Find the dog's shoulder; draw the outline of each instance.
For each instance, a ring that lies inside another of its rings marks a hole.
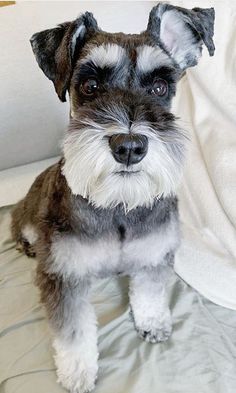
[[[40,195],[38,210],[38,217],[41,228],[45,223],[47,227],[52,228],[60,232],[65,230],[69,228],[70,205],[70,198],[71,192],[68,186],[65,178],[62,172],[63,159],[59,161],[59,162],[46,169],[35,181],[34,185],[33,185]]]

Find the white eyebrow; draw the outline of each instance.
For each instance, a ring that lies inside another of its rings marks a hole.
[[[95,66],[103,68],[106,66],[116,66],[121,64],[125,59],[127,57],[126,52],[124,48],[116,44],[103,44],[101,45],[93,48],[89,54],[82,60],[82,63],[89,61],[92,61],[95,65]]]
[[[150,72],[154,70],[156,68],[161,67],[159,66],[173,65],[171,58],[160,48],[146,45],[142,46],[137,47],[137,66],[138,70],[144,73]]]

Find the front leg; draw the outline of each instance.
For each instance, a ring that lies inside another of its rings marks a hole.
[[[131,276],[129,293],[130,299],[131,310],[133,317],[135,327],[140,337],[146,341],[153,343],[164,341],[168,339],[172,331],[172,324],[170,312],[168,305],[166,291],[166,284],[170,269],[168,266],[161,266],[149,268],[144,268]]]
[[[48,314],[50,324],[53,330],[54,336],[53,346],[55,350],[55,355],[54,357],[57,371],[58,381],[67,389],[72,393],[83,393],[91,391],[94,387],[98,370],[97,330],[95,313],[91,304],[89,303],[88,296],[89,283],[85,280],[74,283],[54,275],[50,275],[38,271],[37,282],[41,290],[41,297]]]

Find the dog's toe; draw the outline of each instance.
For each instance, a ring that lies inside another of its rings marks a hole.
[[[142,318],[144,319],[138,321],[139,323],[138,322],[137,324],[137,320],[134,320],[136,330],[137,330],[139,337],[147,342],[154,343],[162,342],[167,341],[170,336],[172,332],[172,324],[171,317],[169,313],[168,312],[166,316],[160,319],[155,317],[147,318]]]
[[[17,250],[22,253],[24,253],[29,257],[33,258],[37,255],[36,254],[33,244],[32,246],[28,241],[21,238],[21,240],[17,242],[16,246],[16,250]]]
[[[140,337],[141,338],[147,342],[154,343],[162,342],[167,341],[171,334],[172,330],[171,328],[167,329],[168,328],[163,328],[161,329],[153,329],[148,331],[144,330],[138,330],[138,333]]]

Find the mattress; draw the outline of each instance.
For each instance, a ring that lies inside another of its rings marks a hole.
[[[95,393],[187,393],[236,393],[236,312],[213,304],[173,274],[168,290],[170,306],[173,314],[174,331],[169,341],[157,345],[144,342],[138,338],[129,314],[128,293],[128,281],[126,277],[109,279],[98,281],[91,296],[99,321],[99,336],[100,368]],[[57,393],[64,392],[63,388],[57,384],[51,344],[51,336],[43,308],[39,302],[39,293],[33,283],[36,261],[28,258],[16,251],[9,232],[10,216],[11,207],[0,208],[0,375],[0,393]]]

